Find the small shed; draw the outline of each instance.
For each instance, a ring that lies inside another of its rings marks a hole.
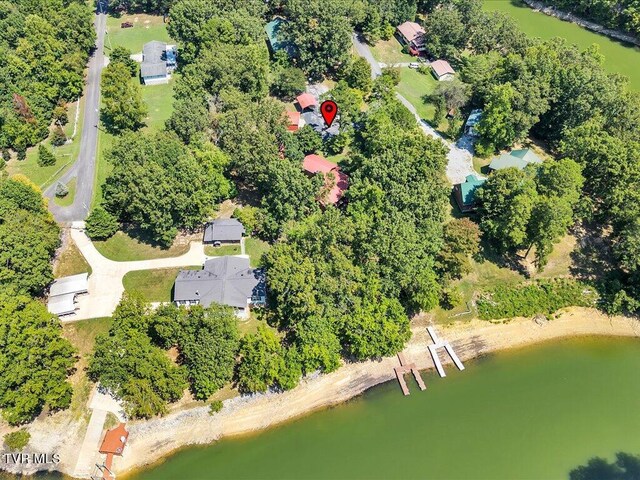
[[[446,81],[454,79],[455,72],[449,63],[445,60],[440,59],[431,63],[431,67],[435,77],[439,81]]]
[[[476,190],[485,183],[486,178],[482,178],[472,174],[473,175],[468,175],[463,183],[454,185],[453,191],[456,202],[462,213],[473,212],[476,208],[476,197],[475,199]]]
[[[296,103],[298,104],[300,111],[304,111],[316,107],[318,103],[314,95],[305,92],[296,97]]]
[[[482,115],[482,109],[473,109],[470,113],[465,124],[464,129],[465,134],[476,136],[477,134],[475,127],[481,119]]]
[[[236,219],[233,218],[229,219],[219,219],[209,222],[205,226],[203,243],[208,244],[235,243],[240,243],[245,233],[245,229],[241,222]]]
[[[98,452],[104,454],[122,455],[125,446],[128,439],[129,433],[126,429],[126,425],[122,422],[118,426],[111,430],[107,431]]]
[[[305,122],[302,117],[300,112],[291,112],[286,112],[288,121],[288,127],[287,127],[289,131],[294,131],[294,132],[298,130],[304,126]]]

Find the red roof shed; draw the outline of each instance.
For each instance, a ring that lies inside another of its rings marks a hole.
[[[107,431],[100,447],[99,452],[105,454],[111,454],[122,455],[126,443],[129,435],[129,433],[126,429],[124,423],[120,423],[117,427],[111,430]]]
[[[286,111],[289,123],[288,128],[289,131],[297,131],[300,127],[301,114],[298,112],[292,112]]]
[[[304,110],[310,107],[316,106],[317,105],[317,101],[315,97],[311,94],[309,93],[301,93],[296,99],[296,101],[299,105],[302,110]]]

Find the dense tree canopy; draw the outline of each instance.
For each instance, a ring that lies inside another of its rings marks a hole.
[[[41,303],[22,295],[15,296],[3,291],[0,295],[0,406],[4,418],[12,425],[25,423],[35,418],[45,407],[54,410],[68,407],[71,402],[72,388],[67,379],[76,360],[73,346],[61,336],[62,329],[57,317],[48,313],[45,306]]]

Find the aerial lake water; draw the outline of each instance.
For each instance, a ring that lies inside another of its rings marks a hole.
[[[423,373],[428,389],[422,393],[409,375],[411,396],[403,397],[396,381],[381,385],[344,404],[252,436],[225,440],[208,447],[185,449],[155,467],[132,476],[135,480],[188,479],[382,479],[404,478],[471,479],[566,479],[570,471],[596,455],[612,459],[617,450],[640,455],[640,341],[631,339],[583,338],[555,342],[497,354],[468,362],[463,373],[448,367],[446,378],[439,378],[433,372]]]
[[[545,39],[556,37],[563,37],[583,50],[595,43],[599,45],[600,51],[605,57],[604,67],[609,72],[622,74],[630,79],[630,84],[635,90],[640,90],[640,47],[621,42],[591,31],[572,23],[561,20],[533,10],[519,0],[484,0],[483,6],[485,10],[496,10],[501,11],[513,17],[524,32],[530,36]]]

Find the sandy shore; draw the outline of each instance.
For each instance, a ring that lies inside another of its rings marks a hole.
[[[124,457],[117,459],[115,470],[120,474],[144,467],[156,462],[183,446],[210,443],[223,437],[244,434],[270,427],[318,409],[325,408],[345,401],[378,384],[395,378],[393,367],[398,365],[395,357],[374,361],[345,365],[335,372],[306,379],[294,390],[278,394],[272,393],[226,400],[224,410],[211,417],[206,406],[174,413],[162,418],[129,424],[130,433],[129,442]],[[494,324],[478,320],[438,328],[439,335],[450,342],[463,361],[494,351],[518,347],[564,337],[587,335],[622,336],[640,336],[640,323],[627,317],[608,317],[593,309],[575,308],[567,311],[554,320],[540,326],[529,319],[516,319],[508,323]],[[413,337],[404,352],[409,361],[414,361],[420,369],[434,368],[426,347],[431,343],[425,327],[415,328]]]

